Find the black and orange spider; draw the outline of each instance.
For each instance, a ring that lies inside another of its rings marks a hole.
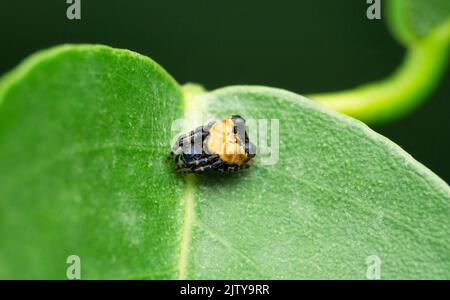
[[[176,167],[177,171],[193,173],[203,173],[209,171],[229,172],[239,170],[243,168],[248,168],[256,154],[256,148],[254,144],[249,141],[245,126],[245,119],[238,115],[234,115],[229,118],[224,119],[217,122],[211,122],[206,125],[198,127],[186,134],[181,135],[176,141],[167,160],[175,159]]]

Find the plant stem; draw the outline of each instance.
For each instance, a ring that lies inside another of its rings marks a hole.
[[[387,79],[357,87],[353,89],[339,92],[312,95],[308,96],[335,110],[339,111],[368,123],[382,123],[398,117],[410,111],[429,96],[438,83],[440,78],[445,74],[450,52],[450,21],[430,33],[423,39],[417,40],[410,44],[405,60],[396,72]]]

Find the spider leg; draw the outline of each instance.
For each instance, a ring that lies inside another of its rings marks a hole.
[[[242,169],[242,166],[236,165],[230,165],[227,170],[229,172],[234,172],[239,170]]]
[[[248,141],[245,144],[244,149],[245,147],[245,151],[250,158],[252,158],[256,156],[256,147],[252,142]]]
[[[197,128],[185,134],[180,135],[171,150],[171,155],[170,153],[168,160],[179,152],[179,149],[183,147],[185,145],[189,145],[193,143],[199,138],[201,134],[202,141],[209,135],[209,131],[212,126],[215,122],[213,121],[211,122],[210,122],[206,125],[197,127]]]
[[[189,139],[201,133],[203,138],[204,137],[207,136],[211,127],[215,122],[211,122],[206,125],[202,126],[200,126],[186,134],[181,135],[178,139],[179,140]]]
[[[175,144],[172,149],[172,153],[177,154],[181,151],[186,154],[203,154],[203,143],[207,136],[209,135],[209,131],[199,130],[205,127],[201,128],[191,132],[190,135],[186,135],[179,138]]]
[[[207,124],[208,125],[203,126],[203,131],[207,133],[209,133],[209,131],[211,128],[216,122],[212,121]]]
[[[203,126],[200,126],[195,129],[185,134],[180,135],[177,139],[171,150],[172,150],[171,153],[173,155],[183,146],[185,142],[189,142],[192,138],[195,135],[203,132]]]
[[[203,131],[203,127],[205,126],[200,126],[191,131],[185,134],[180,135],[178,138],[178,140],[182,140],[186,138],[188,138],[194,135]]]
[[[191,161],[186,163],[186,166],[191,167],[203,166],[209,164],[211,164],[215,162],[220,159],[219,155],[215,154],[210,156]]]
[[[185,159],[182,159],[182,163],[178,158],[184,154],[193,155],[202,155],[206,154],[204,147],[204,142],[206,138],[209,134],[209,130],[215,122],[213,121],[206,125],[197,127],[197,128],[185,134],[180,135],[175,143],[172,148],[170,153],[166,159],[167,163],[175,157],[177,157],[178,170],[182,168],[183,163],[185,163]]]
[[[192,171],[192,167],[191,167],[186,164],[190,163],[190,160],[189,155],[187,156],[183,154],[179,155],[177,155],[175,161],[176,159],[176,163],[174,168],[175,170],[176,171],[182,173],[191,173]]]
[[[224,162],[222,160],[218,160],[213,163],[208,165],[201,166],[193,169],[192,170],[192,171],[198,173],[202,173],[210,170],[215,169],[221,166]]]

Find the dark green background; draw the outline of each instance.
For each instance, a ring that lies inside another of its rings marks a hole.
[[[38,50],[62,43],[99,43],[133,50],[151,57],[160,64],[182,84],[189,81],[201,83],[208,89],[237,84],[255,84],[282,88],[302,94],[339,90],[386,77],[399,65],[405,51],[391,36],[384,21],[369,21],[366,17],[366,0],[301,0],[279,1],[247,0],[176,0],[168,1],[82,0],[82,19],[78,21],[67,21],[65,0],[37,1],[15,1],[2,1],[0,5],[0,34],[2,43],[0,69],[0,75],[16,66],[23,58]],[[446,180],[450,181],[449,137],[450,89],[450,71],[433,96],[416,111],[400,120],[374,129],[393,140],[420,161]]]

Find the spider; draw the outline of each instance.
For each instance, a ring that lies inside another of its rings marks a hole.
[[[254,144],[250,142],[245,127],[245,119],[238,115],[232,115],[231,117],[215,122],[211,122],[206,125],[198,127],[186,134],[181,135],[174,144],[171,152],[168,157],[168,160],[175,158],[176,168],[177,171],[189,173],[203,173],[208,171],[231,172],[250,167],[251,162],[256,154],[256,148]]]

